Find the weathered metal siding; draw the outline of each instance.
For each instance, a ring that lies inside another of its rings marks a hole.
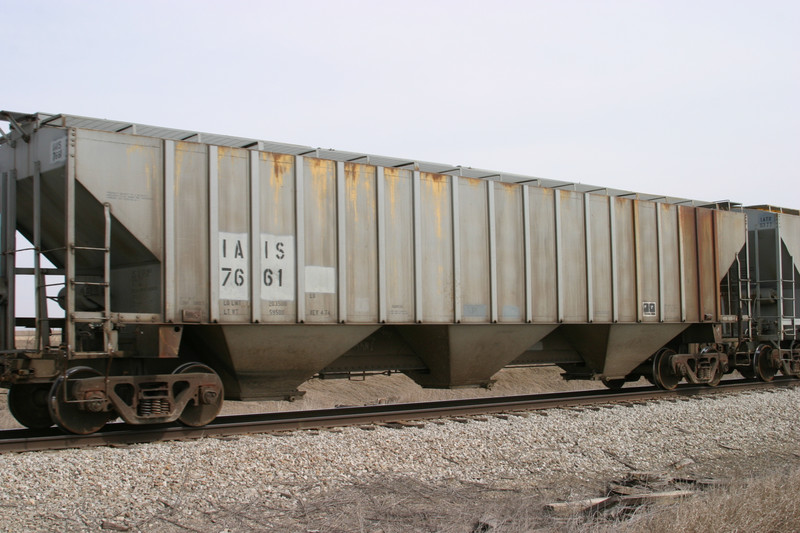
[[[681,289],[680,260],[680,245],[678,229],[678,209],[675,205],[660,204],[656,207],[660,210],[660,248],[662,252],[660,261],[661,283],[661,296],[662,300],[659,312],[661,319],[668,322],[681,322]]]
[[[637,289],[639,304],[637,308],[637,320],[644,322],[659,322],[658,310],[660,302],[659,291],[658,236],[655,203],[634,201],[635,217],[635,225],[634,229],[636,254]]]
[[[420,215],[420,251],[421,269],[420,273],[422,294],[422,320],[426,322],[445,323],[454,321],[453,260],[453,224],[451,206],[451,184],[448,176],[428,173],[421,173],[419,180],[419,189],[420,199],[418,204]]]
[[[487,180],[236,148],[78,130],[76,179],[99,201],[108,200],[114,216],[158,258],[164,258],[164,317],[175,322],[272,323],[561,323],[699,322],[718,319],[718,283],[742,244],[743,214]]]
[[[698,298],[700,302],[700,319],[704,321],[713,321],[717,320],[718,285],[716,257],[716,243],[714,225],[713,211],[706,209],[697,209],[696,213],[697,227],[698,259],[698,277],[700,284]]]
[[[525,232],[523,206],[523,187],[497,182],[489,183],[494,189],[495,213],[496,263],[498,322],[518,323],[526,321]]]
[[[617,311],[615,321],[622,322],[636,322],[639,305],[637,294],[637,281],[634,212],[634,201],[622,198],[613,198],[614,208],[614,233],[616,274],[613,282],[615,290],[614,300]]]
[[[210,312],[208,283],[210,278],[209,265],[209,240],[208,236],[209,218],[208,186],[208,147],[197,143],[179,142],[174,144],[174,180],[172,197],[174,214],[174,249],[165,251],[172,256],[172,265],[180,265],[180,269],[171,270],[170,278],[166,280],[166,285],[174,287],[174,295],[166,300],[166,314],[169,320],[206,322],[210,321]]]
[[[378,244],[376,167],[360,164],[345,163],[344,167],[346,183],[345,195],[346,201],[346,243],[347,255],[346,260],[346,289],[347,315],[339,318],[347,322],[362,323],[378,323]]]
[[[222,323],[245,323],[250,321],[250,284],[253,279],[250,262],[249,185],[248,150],[216,146],[216,158],[212,157],[211,164],[216,163],[215,176],[216,186],[211,189],[213,196],[216,192],[216,214],[212,208],[211,216],[216,218],[217,235],[212,235],[212,242],[216,236],[217,245],[212,247],[212,253],[217,253],[218,267],[212,274],[212,285],[217,288],[217,301],[211,304],[216,307],[216,318]]]
[[[385,213],[386,282],[386,322],[391,323],[409,323],[415,321],[415,254],[414,243],[413,172],[405,169],[385,168],[384,173],[385,187],[383,208]]]
[[[414,379],[435,386],[486,385],[496,371],[550,335],[597,376],[622,378],[693,323],[719,321],[719,285],[745,242],[744,214],[646,200],[656,197],[602,189],[436,164],[324,151],[259,141],[62,117],[61,122],[103,128],[102,132],[45,125],[28,142],[1,148],[0,169],[5,194],[17,198],[18,206],[4,205],[4,216],[30,233],[26,210],[35,191],[52,210],[42,225],[42,245],[64,248],[102,243],[106,202],[111,213],[111,309],[128,332],[140,329],[127,323],[153,324],[149,331],[156,334],[163,323],[201,324],[185,330],[186,343],[203,343],[236,372],[236,396],[252,397],[293,395],[295,386],[351,351],[356,361],[336,363],[340,370],[387,369],[427,370]],[[103,256],[103,249],[59,255],[68,277],[103,277],[101,261],[86,261],[86,255]],[[775,229],[760,252],[798,256],[800,225],[787,221],[783,249]],[[67,291],[68,343],[75,339],[73,319],[97,324],[107,320],[102,312],[77,309],[74,291]],[[785,257],[763,273],[779,278],[797,265]],[[13,325],[0,308],[6,337],[13,337]],[[413,356],[413,363],[395,365],[396,354]],[[6,249],[12,244],[14,230],[5,232]]]
[[[611,322],[613,318],[613,291],[611,234],[609,197],[594,195],[587,195],[588,208],[590,213],[588,225],[589,235],[588,244],[591,249],[591,292],[590,299],[592,307],[589,317],[590,322]]]
[[[276,154],[261,152],[258,154],[259,212],[258,226],[260,234],[257,277],[259,286],[256,296],[260,301],[260,321],[268,323],[294,323],[297,319],[296,290],[296,263],[297,253],[295,200],[296,196],[295,179],[295,156]]]
[[[559,321],[570,322],[584,322],[588,320],[587,301],[586,240],[584,215],[585,211],[584,202],[586,194],[569,191],[556,191],[557,199],[557,207],[560,211],[560,219],[557,223],[557,253],[556,258],[559,263],[557,267],[559,274],[559,294],[558,299]]]
[[[700,322],[700,309],[698,297],[698,259],[695,208],[679,206],[679,222],[681,230],[681,249],[683,257],[682,272],[684,282],[682,295],[684,299],[685,313],[684,319],[688,322]]]
[[[332,161],[313,158],[304,158],[303,209],[304,231],[302,236],[298,236],[298,245],[304,249],[304,263],[302,263],[304,279],[304,292],[298,297],[305,301],[305,313],[298,319],[310,323],[334,323],[338,320],[337,295],[338,266],[337,261],[337,231],[338,227],[337,210],[337,197],[336,164]]]
[[[457,259],[459,263],[460,277],[456,290],[457,306],[459,307],[460,321],[466,323],[475,322],[484,323],[490,320],[490,280],[491,276],[490,265],[488,205],[487,201],[489,181],[463,178],[447,178],[458,180],[459,234],[460,253]]]
[[[537,322],[557,322],[558,316],[558,281],[556,266],[556,244],[555,205],[554,198],[558,191],[552,189],[536,188],[532,187],[527,189],[530,199],[530,212],[531,226],[530,230],[532,302],[532,321]]]

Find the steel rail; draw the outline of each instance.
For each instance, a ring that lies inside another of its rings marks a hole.
[[[89,435],[66,434],[57,428],[42,430],[21,429],[0,431],[0,453],[63,449],[107,445],[119,445],[259,433],[363,425],[476,415],[514,412],[632,402],[641,402],[737,393],[745,391],[800,386],[800,379],[777,379],[768,383],[745,380],[732,380],[713,387],[684,385],[670,392],[648,387],[629,388],[618,391],[605,389],[517,396],[497,397],[337,408],[317,410],[277,412],[219,417],[209,425],[199,428],[192,428],[174,424],[147,426],[133,426],[122,423],[110,423],[99,432]]]

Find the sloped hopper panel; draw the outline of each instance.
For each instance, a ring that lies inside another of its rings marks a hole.
[[[226,398],[238,400],[286,399],[295,396],[297,387],[312,377],[352,347],[375,331],[380,326],[322,325],[309,326],[299,325],[274,326],[270,325],[231,325],[227,326],[200,326],[193,328],[187,327],[184,334],[194,338],[192,349],[200,359],[206,359],[212,351],[215,369],[220,373],[226,388]],[[223,368],[217,368],[220,360],[225,362]]]
[[[740,212],[718,211],[714,211],[716,218],[717,240],[718,279],[720,280],[725,276],[738,255],[746,243],[747,225],[745,216]]]
[[[58,267],[64,267],[64,222],[65,218],[64,203],[64,176],[56,173],[50,173],[42,176],[41,184],[42,206],[42,230],[41,237],[42,247],[48,260]],[[105,227],[103,204],[79,183],[76,183],[75,190],[76,217],[75,242],[81,246],[103,246]],[[158,262],[157,256],[149,251],[127,228],[117,217],[112,208],[111,238],[112,250],[111,256],[112,268]],[[18,229],[29,241],[33,242],[33,215],[30,207],[33,203],[33,181],[29,177],[18,182],[17,199]],[[102,273],[104,259],[102,254],[82,251],[76,251],[77,267],[85,271],[94,271]]]
[[[438,388],[449,388],[483,386],[490,383],[492,376],[557,327],[556,325],[508,325],[421,325],[396,327],[399,333],[429,368],[429,373],[410,372],[407,374],[423,387]]]
[[[795,267],[800,266],[800,217],[791,215],[780,215],[779,221],[782,239]],[[790,278],[787,274],[786,279]]]
[[[625,377],[657,351],[687,328],[690,324],[681,323],[677,324],[602,324],[568,325],[562,326],[564,335],[589,366],[602,377],[613,379]]]

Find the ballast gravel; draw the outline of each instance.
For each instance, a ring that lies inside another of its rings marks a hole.
[[[424,427],[395,428],[376,426],[195,440],[179,442],[0,455],[0,531],[226,531],[225,517],[245,509],[258,510],[263,519],[256,529],[270,530],[268,515],[297,507],[320,493],[376,480],[403,479],[452,486],[481,484],[495,489],[514,488],[566,498],[582,496],[609,479],[618,479],[631,470],[675,472],[722,478],[754,472],[766,464],[800,464],[800,387],[698,398],[575,409],[561,409],[468,419],[468,423],[454,420],[425,421]]]

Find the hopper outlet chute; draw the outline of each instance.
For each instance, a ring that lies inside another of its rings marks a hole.
[[[192,350],[216,362],[224,362],[224,370],[221,374],[225,388],[227,399],[246,400],[289,399],[298,396],[297,387],[312,377],[380,327],[376,325],[228,325],[222,326],[209,325],[185,328],[184,339],[192,345]]]
[[[579,324],[562,326],[563,335],[584,360],[587,366],[600,376],[609,379],[624,378],[656,352],[685,330],[690,325],[685,323],[665,323],[661,324]]]
[[[397,326],[398,333],[428,367],[429,373],[408,372],[409,376],[425,388],[449,388],[487,386],[491,383],[492,376],[552,331],[558,325],[502,324],[486,325],[429,325]]]

